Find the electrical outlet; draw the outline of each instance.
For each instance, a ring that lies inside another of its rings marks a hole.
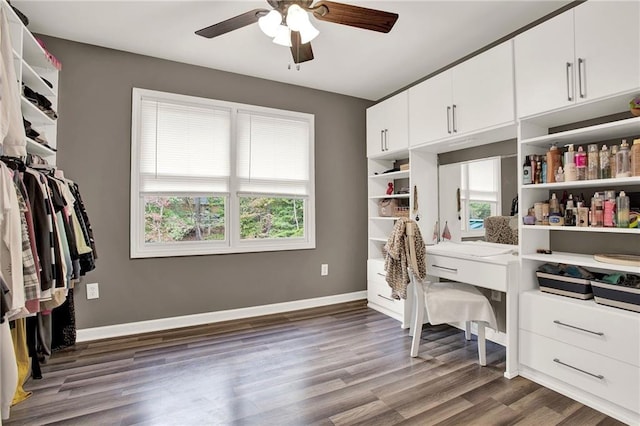
[[[491,299],[495,301],[501,301],[501,291],[491,290]]]
[[[99,284],[97,283],[90,283],[86,284],[86,295],[87,299],[98,299],[99,297]]]
[[[321,276],[327,276],[329,272],[328,271],[328,264],[321,264]]]

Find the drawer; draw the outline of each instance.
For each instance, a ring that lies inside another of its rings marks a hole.
[[[637,413],[640,409],[640,368],[636,366],[625,363],[579,348],[522,330],[519,336],[519,345],[520,363],[581,390],[597,396]]]
[[[378,277],[375,279],[367,281],[367,298],[369,302],[387,309],[395,313],[403,315],[405,302],[400,300],[391,299],[391,287],[386,282],[384,277]]]
[[[428,274],[434,276],[471,284],[490,289],[507,292],[507,267],[503,265],[494,264],[432,254],[427,254],[427,262]]]
[[[625,362],[635,365],[640,367],[640,314],[598,305],[592,301],[574,300],[560,296],[545,294],[538,292],[528,292],[521,294],[519,328],[585,349]]]

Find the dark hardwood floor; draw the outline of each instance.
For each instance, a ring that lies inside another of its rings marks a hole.
[[[521,377],[509,380],[502,377],[505,352],[501,346],[487,342],[488,367],[477,365],[476,341],[467,342],[460,330],[447,326],[424,327],[419,358],[411,359],[409,331],[401,329],[398,322],[366,307],[364,300],[327,307],[142,335],[77,344],[75,348],[56,353],[43,369],[43,380],[29,380],[25,388],[34,392],[32,397],[12,408],[11,417],[4,425],[222,425],[231,424],[264,425],[467,425],[608,425],[621,424],[605,415]]]

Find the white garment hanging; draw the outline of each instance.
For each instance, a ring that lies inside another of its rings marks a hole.
[[[12,171],[2,162],[0,162],[0,231],[1,235],[0,248],[0,267],[4,278],[11,292],[11,304],[8,317],[11,319],[24,316],[29,314],[25,307],[25,299],[22,252],[22,227],[20,219],[20,210],[12,175]]]
[[[9,24],[4,7],[0,7],[0,143],[3,148],[3,154],[8,156],[19,157],[23,157],[27,155],[26,148],[26,136],[22,119],[20,92],[17,83],[18,79],[15,72],[13,54],[13,50],[10,37]]]
[[[5,420],[9,419],[10,407],[17,389],[18,379],[18,371],[16,358],[8,320],[7,319],[4,323],[0,324],[0,406],[1,418]]]

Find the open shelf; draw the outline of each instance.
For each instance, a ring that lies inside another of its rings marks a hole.
[[[545,262],[569,264],[581,266],[589,268],[596,268],[631,273],[640,274],[640,267],[636,266],[619,265],[617,264],[600,262],[595,260],[592,255],[563,252],[554,252],[551,254],[541,254],[537,253],[529,254],[523,254],[521,259]]]
[[[45,96],[55,96],[56,94],[53,88],[51,88],[43,81],[41,76],[28,64],[23,60],[22,63],[22,77],[23,81],[29,88],[38,93]]]
[[[625,178],[615,178],[577,181],[536,184],[523,185],[522,190],[537,189],[547,189],[551,190],[560,189],[583,188],[606,187],[610,188],[624,186],[640,185],[640,177],[629,177]]]
[[[32,153],[38,155],[42,157],[47,157],[52,156],[56,154],[56,152],[49,148],[29,138],[26,138],[27,144],[27,152]]]
[[[556,143],[559,147],[567,144],[584,145],[590,143],[637,135],[640,135],[640,117],[636,117],[577,129],[563,132],[555,133],[527,139],[520,140],[521,145],[530,145],[548,148],[552,143]]]
[[[409,170],[402,170],[404,171],[400,171],[385,173],[376,174],[368,176],[369,179],[392,180],[396,179],[409,178]]]
[[[391,195],[381,195],[371,196],[368,198],[373,199],[388,199],[390,198],[405,199],[409,198],[410,195],[408,194],[393,194]]]
[[[640,236],[640,228],[626,228],[604,227],[588,227],[566,226],[535,225],[522,225],[523,229],[528,230],[535,230],[546,231],[550,230],[555,231],[586,232],[607,233],[636,234]]]

